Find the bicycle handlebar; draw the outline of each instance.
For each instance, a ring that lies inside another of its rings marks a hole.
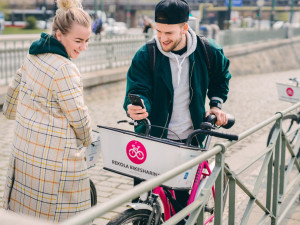
[[[213,114],[212,114],[205,118],[205,122],[201,122],[200,129],[198,129],[192,132],[188,137],[186,142],[186,146],[190,146],[192,141],[192,139],[195,135],[200,134],[204,134],[212,136],[226,139],[231,140],[238,140],[238,136],[236,135],[224,133],[214,131],[210,130],[216,128],[215,125],[216,120],[217,122],[217,117]],[[226,125],[222,126],[223,128],[227,129],[231,128],[234,124],[235,120],[233,116],[229,114],[227,114],[228,121]],[[145,136],[149,136],[150,135],[151,127],[152,126],[148,118],[145,119],[140,122],[144,122],[146,127]],[[123,121],[118,121],[118,123],[125,122],[129,123],[130,125],[134,125],[134,126],[138,125],[137,121],[135,121],[131,122],[126,120],[121,120]]]
[[[238,140],[238,135],[229,134],[225,133],[218,132],[210,130],[205,130],[200,129],[193,131],[188,137],[186,142],[186,146],[190,146],[192,141],[193,137],[198,134],[204,134],[212,136],[226,139],[231,140]]]
[[[299,82],[298,82],[297,78],[291,78],[288,80],[295,82],[297,87],[299,86]]]

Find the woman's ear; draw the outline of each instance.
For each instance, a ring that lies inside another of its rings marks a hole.
[[[63,40],[62,39],[62,34],[60,30],[58,30],[60,29],[56,30],[56,39],[59,41]]]

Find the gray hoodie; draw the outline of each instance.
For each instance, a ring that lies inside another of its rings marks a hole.
[[[177,55],[171,52],[167,52],[163,51],[160,43],[156,35],[155,39],[157,46],[161,53],[169,58],[172,75],[172,80],[174,92],[174,96],[172,116],[170,121],[169,126],[168,138],[176,140],[179,138],[172,132],[174,132],[178,135],[180,139],[186,139],[193,130],[192,121],[189,109],[190,102],[189,79],[189,66],[190,64],[188,56],[196,50],[197,42],[197,37],[194,31],[190,27],[186,35],[187,37],[187,51],[181,55]]]

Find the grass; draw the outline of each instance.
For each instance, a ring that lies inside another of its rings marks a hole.
[[[18,27],[5,27],[2,33],[3,34],[41,34],[39,33],[44,32],[47,30],[40,29],[36,28],[38,29],[26,29]]]

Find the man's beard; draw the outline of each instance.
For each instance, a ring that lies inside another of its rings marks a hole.
[[[182,41],[182,37],[179,37],[181,38],[177,40],[169,50],[164,50],[164,48],[162,49],[166,52],[170,52],[174,50],[181,42]],[[163,46],[162,43],[161,45]]]

